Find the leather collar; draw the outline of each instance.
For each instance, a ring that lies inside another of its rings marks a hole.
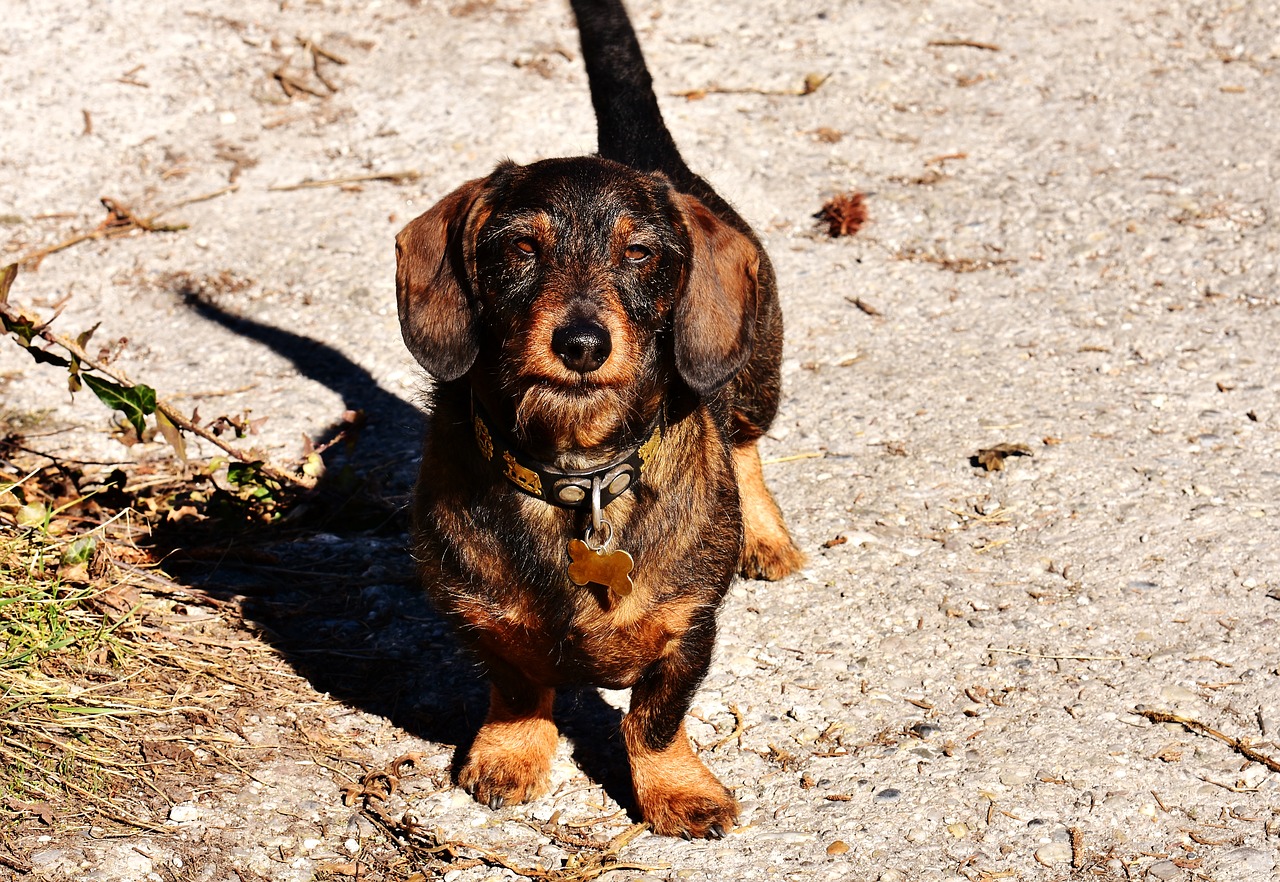
[[[476,398],[472,394],[472,413],[475,438],[481,455],[500,469],[504,477],[524,493],[556,506],[574,510],[597,512],[636,484],[652,461],[661,440],[665,425],[662,409],[644,435],[645,440],[605,466],[595,469],[567,470],[536,460],[514,447],[505,436],[493,428],[493,421]]]

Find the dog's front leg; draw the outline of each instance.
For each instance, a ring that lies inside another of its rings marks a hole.
[[[555,690],[534,684],[507,663],[490,661],[491,696],[487,717],[477,734],[459,776],[459,783],[480,802],[496,809],[506,804],[525,802],[542,794],[548,788],[551,765],[557,742],[557,731],[552,716]]]
[[[629,755],[634,793],[644,820],[659,834],[689,838],[722,838],[733,826],[738,816],[737,802],[733,796],[694,754],[685,731],[684,719],[692,698],[708,667],[715,638],[715,620],[710,614],[669,644],[665,652],[633,687],[630,710],[621,726]]]

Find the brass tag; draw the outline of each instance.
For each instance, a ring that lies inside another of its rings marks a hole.
[[[571,562],[568,573],[575,585],[583,586],[592,583],[607,587],[612,593],[620,597],[628,596],[634,588],[630,575],[633,568],[633,559],[627,552],[619,549],[610,551],[594,550],[580,539],[573,539],[567,544]]]

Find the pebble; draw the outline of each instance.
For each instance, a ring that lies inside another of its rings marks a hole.
[[[767,842],[777,842],[788,845],[797,845],[807,843],[816,839],[816,834],[799,831],[777,831],[779,832],[764,833],[755,837],[756,841]]]
[[[952,837],[958,839],[963,839],[970,832],[967,824],[961,822],[948,825],[947,830]]]
[[[1170,703],[1187,702],[1194,702],[1200,700],[1200,696],[1194,692],[1186,688],[1176,684],[1171,684],[1163,687],[1160,691],[1160,696],[1162,700]]]
[[[1162,860],[1153,864],[1147,869],[1147,873],[1150,878],[1159,880],[1166,882],[1182,877],[1183,873],[1181,869],[1171,861],[1167,860]]]
[[[1034,856],[1037,861],[1046,866],[1069,861],[1072,856],[1072,849],[1068,843],[1056,842],[1051,842],[1036,849]]]
[[[890,787],[882,790],[875,794],[874,801],[878,803],[889,803],[897,801],[901,796],[901,791],[895,788]]]
[[[73,876],[79,868],[85,857],[84,852],[74,849],[48,849],[31,853],[28,858],[32,875],[39,876],[44,875],[65,874],[69,878]]]
[[[902,872],[895,869],[888,869],[878,877],[878,882],[906,882],[906,877]]]
[[[1025,768],[1004,768],[1000,774],[1000,782],[1005,785],[1010,787],[1023,785],[1027,783],[1031,780],[1032,775],[1031,771]]]
[[[344,843],[344,847],[347,852],[353,855],[358,854],[361,848],[359,842],[352,838],[348,838]]]
[[[1259,708],[1258,716],[1263,737],[1270,738],[1280,734],[1280,705],[1264,705]]]
[[[1250,878],[1261,880],[1268,877],[1278,864],[1275,855],[1256,848],[1244,846],[1235,848],[1218,856],[1214,863],[1218,869],[1233,872],[1247,871]]]
[[[850,849],[848,844],[841,840],[835,840],[827,847],[826,852],[829,855],[837,855],[846,854]]]
[[[200,817],[200,811],[197,806],[187,803],[180,803],[171,807],[168,815],[168,819],[176,823],[185,823],[194,821]]]

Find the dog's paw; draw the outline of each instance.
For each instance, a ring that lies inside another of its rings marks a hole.
[[[646,747],[642,739],[624,722],[624,732],[628,745],[634,793],[643,818],[657,834],[693,839],[698,838],[720,839],[733,828],[738,817],[738,806],[734,797],[692,751],[682,724],[670,745],[662,750],[654,751]]]
[[[774,581],[784,578],[799,569],[804,564],[805,556],[795,546],[783,527],[781,536],[771,535],[768,541],[763,541],[760,537],[748,535],[744,545],[740,561],[740,573],[747,578]]]
[[[537,719],[486,725],[478,733],[458,778],[458,783],[479,802],[493,809],[534,799],[548,789],[551,765],[556,745],[556,730],[552,721]]]
[[[636,795],[643,818],[656,834],[691,839],[721,839],[734,828],[738,817],[738,805],[732,794],[713,776],[703,768],[703,774],[696,779],[677,782],[664,782],[664,786],[652,786],[637,790]]]

